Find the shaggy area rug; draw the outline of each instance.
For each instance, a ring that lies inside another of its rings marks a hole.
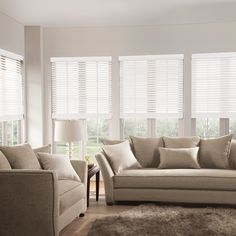
[[[141,205],[123,213],[101,218],[94,221],[88,235],[91,236],[143,236],[150,235],[165,236],[207,236],[236,236],[236,209],[226,208],[193,208],[181,207],[159,206],[151,204],[144,204],[146,205]]]

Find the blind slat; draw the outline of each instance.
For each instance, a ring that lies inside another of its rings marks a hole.
[[[98,116],[103,116],[107,118],[111,118],[111,57],[90,58],[66,58],[55,58],[51,59],[52,67],[52,117],[55,119],[84,119]]]
[[[227,118],[236,117],[236,92],[236,53],[210,53],[208,54],[194,54],[192,58],[192,116],[195,118],[201,117],[216,118]]]
[[[12,58],[8,57],[16,54],[6,53],[1,54],[2,51],[0,49],[0,121],[20,120],[23,119],[23,90],[22,67],[22,61],[20,60],[20,56],[16,58]]]
[[[148,56],[120,57],[120,101],[120,118],[137,117],[147,118],[168,117],[183,118],[183,55],[159,55],[157,56]]]

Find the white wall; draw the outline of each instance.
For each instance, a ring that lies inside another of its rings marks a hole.
[[[44,48],[43,50],[44,58],[45,100],[44,104],[45,108],[44,125],[44,143],[51,142],[51,126],[50,87],[50,57],[69,56],[113,56],[112,74],[113,82],[113,137],[118,138],[119,134],[119,99],[119,89],[119,71],[118,56],[127,55],[143,55],[156,54],[185,53],[185,59],[184,64],[185,68],[184,72],[185,86],[184,95],[186,103],[184,107],[185,111],[184,134],[189,136],[191,132],[190,106],[191,102],[190,98],[191,82],[191,54],[205,52],[219,52],[236,51],[236,22],[232,23],[200,24],[176,25],[168,25],[144,27],[117,27],[95,28],[44,28],[43,35]]]
[[[43,113],[44,115],[43,106],[43,61],[42,63],[43,55],[43,48],[42,31],[41,27],[37,26],[25,26],[25,65],[26,91],[27,103],[26,124],[27,124],[26,135],[27,142],[28,142],[34,147],[40,147],[43,143]]]
[[[11,18],[5,15],[0,12],[0,48],[14,53],[17,54],[24,56],[24,26],[18,22]]]

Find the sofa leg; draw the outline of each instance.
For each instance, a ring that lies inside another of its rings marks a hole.
[[[108,206],[111,206],[115,204],[112,202],[106,202],[107,207]]]
[[[84,217],[85,215],[86,214],[82,213],[78,216],[80,217]]]

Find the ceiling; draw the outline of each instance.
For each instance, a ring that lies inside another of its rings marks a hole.
[[[142,25],[175,24],[198,23],[223,22],[236,21],[236,0],[0,0],[0,12],[1,12],[13,18],[24,25],[59,26],[61,27],[66,26],[119,26]]]

